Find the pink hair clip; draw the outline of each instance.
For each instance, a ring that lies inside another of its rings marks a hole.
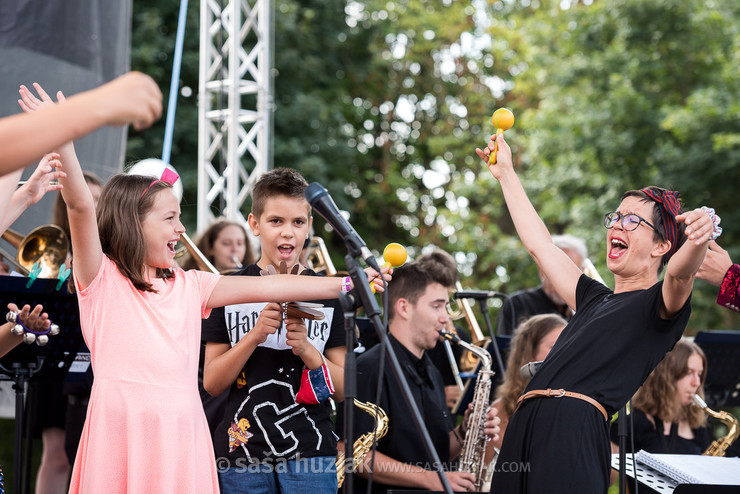
[[[179,175],[175,172],[169,168],[165,167],[161,175],[160,179],[156,179],[152,181],[146,189],[141,193],[140,200],[151,187],[154,184],[160,181],[165,182],[173,186],[174,186],[175,182],[179,179]]]

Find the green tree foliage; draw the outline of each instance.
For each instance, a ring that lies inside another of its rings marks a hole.
[[[456,255],[465,286],[512,292],[538,283],[536,269],[515,234],[498,185],[474,153],[494,131],[489,117],[497,107],[509,106],[517,116],[515,126],[506,132],[521,178],[551,233],[571,233],[586,238],[595,265],[609,284],[613,281],[605,269],[603,213],[615,208],[623,191],[652,184],[679,189],[687,206],[713,205],[724,219],[725,233],[720,241],[739,259],[738,212],[732,205],[733,185],[739,183],[740,140],[737,73],[740,55],[740,8],[737,3],[696,0],[551,0],[459,2],[448,0],[279,0],[275,1],[275,166],[290,166],[325,185],[361,235],[378,254],[391,241],[407,245],[413,256],[432,243]],[[179,3],[174,0],[134,1],[133,65],[158,79],[167,98]],[[196,185],[197,2],[191,2],[181,88],[192,88],[193,96],[180,97],[172,161],[185,179],[186,201],[194,205]],[[715,288],[698,282],[692,329],[732,327],[738,319],[714,305]],[[159,156],[165,121],[130,140],[129,158]],[[345,247],[316,217],[316,232],[326,240],[340,270]],[[195,219],[186,203],[183,208],[190,225]]]

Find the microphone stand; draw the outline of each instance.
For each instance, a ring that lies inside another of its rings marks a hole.
[[[493,329],[488,311],[487,304],[487,299],[478,299],[479,304],[481,308],[484,318],[491,340],[491,344],[493,348],[497,364],[501,372],[501,379],[503,379],[505,369],[503,361],[497,341]]]
[[[344,374],[344,405],[345,409],[344,420],[345,467],[344,484],[344,492],[350,493],[354,492],[354,478],[352,474],[355,470],[353,445],[354,417],[354,400],[356,396],[356,356],[354,349],[356,341],[355,334],[355,312],[357,308],[353,297],[348,293],[343,292],[338,296],[344,315],[344,326],[346,337],[346,348]]]
[[[444,490],[447,494],[452,494],[452,489],[443,470],[441,461],[434,447],[419,410],[387,335],[380,318],[380,310],[372,292],[365,273],[361,268],[356,258],[361,254],[348,243],[349,254],[345,258],[346,266],[354,285],[354,289],[364,310],[374,327],[387,356],[392,371],[398,384],[402,390],[402,394],[413,419],[417,432],[421,435],[425,448],[435,467]],[[356,388],[355,363],[353,357],[350,362],[345,362],[345,451],[345,458],[352,453],[352,444],[353,431],[348,429],[347,417],[351,416],[354,411],[352,407],[353,403],[346,398],[353,397],[357,389],[348,389],[348,385]],[[347,487],[350,475],[345,478],[345,492],[350,493]],[[350,426],[355,425],[350,419]],[[352,350],[348,347],[348,353]]]
[[[617,420],[617,424],[619,447],[619,494],[626,494],[626,482],[627,478],[626,469],[626,452],[627,430],[627,409],[629,402],[626,405],[620,409]],[[636,465],[633,464],[633,470],[635,473],[635,479],[637,479],[637,470]]]

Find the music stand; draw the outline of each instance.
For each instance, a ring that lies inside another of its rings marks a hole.
[[[645,494],[645,488],[647,488],[649,493],[670,494],[729,494],[738,492],[738,486],[731,485],[689,484],[680,484],[668,476],[652,468],[637,461],[637,472],[635,472],[631,454],[626,456],[626,473],[628,477],[639,482],[639,492]],[[619,454],[611,454],[611,465],[612,469],[619,471]]]
[[[740,367],[738,363],[740,359],[740,331],[713,330],[699,332],[694,339],[695,343],[703,349],[707,359],[707,375],[705,381],[705,388],[706,400],[713,408],[740,406]]]
[[[29,430],[27,445],[24,452],[22,440],[26,415],[25,402],[25,386],[30,380],[55,379],[61,381],[65,375],[83,341],[80,329],[78,304],[76,296],[68,293],[65,282],[57,292],[58,279],[36,279],[28,286],[29,278],[14,276],[0,276],[0,308],[7,307],[7,303],[12,302],[21,307],[25,304],[31,305],[42,304],[52,321],[60,327],[60,334],[49,337],[49,342],[44,346],[33,344],[20,344],[0,359],[0,380],[4,376],[13,381],[16,392],[15,417],[15,436],[14,489],[16,493],[27,492],[29,485],[23,471],[30,472],[31,443]]]

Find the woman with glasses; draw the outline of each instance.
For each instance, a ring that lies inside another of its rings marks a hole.
[[[713,218],[701,208],[682,214],[677,192],[652,187],[625,192],[616,211],[605,215],[607,267],[615,276],[614,291],[587,276],[552,242],[549,232],[529,200],[513,168],[510,148],[501,135],[492,137],[486,149],[475,149],[500,184],[517,233],[538,267],[552,280],[557,292],[575,312],[545,360],[526,388],[509,423],[494,474],[492,492],[503,493],[531,492],[606,492],[609,484],[610,462],[609,418],[626,403],[681,336],[690,315],[690,299],[694,277],[707,251],[707,242],[715,235]],[[489,165],[489,154],[498,145],[498,162]],[[666,272],[662,281],[657,278],[664,267]]]

